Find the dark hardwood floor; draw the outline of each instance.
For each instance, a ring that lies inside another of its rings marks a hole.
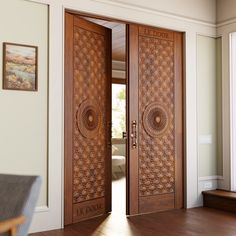
[[[65,227],[64,229],[32,234],[31,236],[96,236],[136,236],[191,236],[199,235],[204,236],[236,236],[236,214],[208,208],[193,208],[195,209],[183,210],[177,210],[166,212],[137,216],[127,218],[118,214],[109,214],[109,215],[96,218]]]

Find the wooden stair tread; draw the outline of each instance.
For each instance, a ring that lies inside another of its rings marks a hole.
[[[204,195],[210,195],[220,197],[231,199],[232,199],[236,200],[236,192],[226,191],[227,190],[222,190],[216,189],[218,190],[214,190],[204,191],[201,193]]]
[[[216,190],[211,190],[202,192],[203,196],[203,206],[222,210],[231,212],[236,213],[236,192],[234,192],[223,190],[218,189]]]

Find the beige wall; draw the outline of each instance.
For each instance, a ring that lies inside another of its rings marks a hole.
[[[235,20],[236,16],[236,1],[234,0],[216,0],[217,4],[217,23],[222,23],[229,20]]]
[[[4,90],[0,87],[0,173],[22,174],[29,175],[38,175],[42,176],[43,182],[38,204],[40,206],[47,205],[47,111],[48,71],[47,65],[48,61],[48,45],[47,41],[48,37],[48,7],[45,5],[19,0],[9,0],[0,5],[0,55],[2,55],[2,42],[8,42],[32,45],[38,46],[38,92],[32,92]],[[0,71],[2,71],[2,56],[0,56]],[[2,73],[0,73],[0,83],[2,86]]]
[[[214,38],[203,36],[198,35],[197,39],[197,95],[198,127],[198,143],[199,173],[199,177],[210,176],[217,175],[217,151],[216,153],[217,145],[217,120],[216,116],[217,112],[216,95],[216,41]]]

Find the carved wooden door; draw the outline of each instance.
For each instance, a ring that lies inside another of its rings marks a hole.
[[[64,221],[65,225],[81,221],[111,211],[111,107],[111,30],[95,24],[68,13],[66,13],[65,20],[66,21],[65,28],[65,209]]]
[[[128,154],[129,152],[128,163],[128,206],[127,213],[131,215],[135,214],[160,211],[183,207],[183,124],[182,63],[182,45],[183,41],[181,33],[150,27],[134,25],[129,25],[128,30],[128,46],[129,72],[128,89],[129,99],[128,103],[129,107],[129,115],[128,119],[129,127]]]

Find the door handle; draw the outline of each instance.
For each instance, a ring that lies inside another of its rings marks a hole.
[[[122,138],[125,139],[127,138],[127,133],[126,132],[122,132]]]
[[[132,149],[136,149],[137,147],[137,121],[135,120],[134,119],[131,123],[131,136],[130,134],[131,139],[131,143]]]

